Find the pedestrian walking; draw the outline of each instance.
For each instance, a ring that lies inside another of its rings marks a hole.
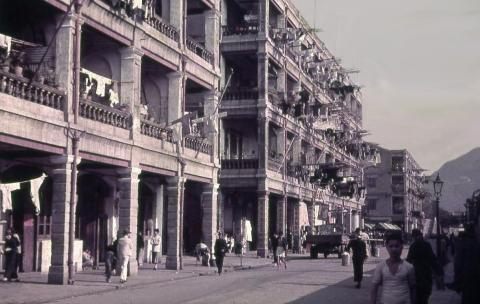
[[[17,273],[22,272],[24,272],[23,265],[23,258],[22,245],[21,239],[18,233],[13,233],[13,239],[14,237],[17,241],[18,247],[17,245],[16,263]]]
[[[143,234],[140,231],[137,236],[137,261],[139,266],[142,266],[143,264],[144,254],[145,242]]]
[[[276,266],[278,263],[278,258],[277,251],[279,243],[278,236],[276,233],[274,233],[271,239],[271,244],[273,255],[273,262]]]
[[[278,238],[277,257],[278,261],[277,262],[277,269],[279,269],[281,263],[282,265],[283,263],[285,270],[287,267],[286,258],[286,254],[288,247],[288,243],[287,238],[284,237],[282,232],[280,232]]]
[[[105,270],[106,282],[109,283],[111,282],[111,277],[114,269],[115,263],[116,248],[115,248],[114,244],[113,244],[106,246],[105,255]]]
[[[227,244],[223,236],[219,231],[217,240],[215,241],[214,250],[214,255],[216,260],[216,264],[218,269],[218,275],[222,275],[221,274],[223,270],[223,263],[225,254],[228,249]]]
[[[4,247],[5,265],[5,269],[3,281],[11,281],[13,280],[18,282],[19,281],[17,269],[17,255],[18,247],[20,244],[17,238],[13,237],[14,233],[12,229],[7,229],[6,234]]]
[[[160,235],[159,233],[159,229],[154,229],[154,233],[151,239],[152,247],[152,262],[154,265],[153,270],[157,270],[158,265],[160,262],[160,256],[161,254],[160,249],[162,240]]]
[[[461,304],[476,304],[480,303],[480,292],[479,288],[480,276],[480,218],[477,218],[477,223],[475,223],[475,227],[472,225],[467,225],[465,233],[458,239],[455,250],[454,275],[454,287],[457,292],[461,293],[462,300]]]
[[[356,288],[360,288],[363,277],[363,264],[367,257],[366,252],[367,252],[366,245],[365,241],[361,237],[360,233],[360,229],[357,229],[353,235],[346,248],[346,252],[352,250],[352,257],[354,276],[354,282],[356,282]]]
[[[413,229],[412,234],[413,242],[410,246],[406,260],[414,266],[416,287],[416,304],[428,304],[429,299],[432,291],[433,274],[439,274],[438,268],[439,266],[435,255],[430,244],[424,240],[422,232],[418,229]]]
[[[389,255],[388,259],[378,264],[374,272],[370,297],[370,304],[377,304],[378,289],[382,286],[380,298],[382,304],[415,304],[415,275],[413,266],[409,263],[401,259],[401,256],[403,248],[403,242],[401,234],[397,233],[393,233],[386,236],[386,247]]]
[[[128,269],[129,265],[130,258],[133,252],[133,246],[132,242],[130,238],[130,233],[128,230],[124,230],[122,234],[123,235],[118,241],[118,246],[117,250],[118,258],[120,265],[120,283],[124,283],[127,282]]]

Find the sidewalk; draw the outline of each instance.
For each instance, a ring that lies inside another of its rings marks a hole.
[[[58,285],[51,285],[47,284],[47,275],[36,272],[24,273],[20,273],[21,282],[17,283],[10,283],[0,282],[0,288],[1,292],[0,303],[47,303],[52,301],[85,295],[99,294],[111,292],[120,288],[132,288],[163,283],[173,281],[179,281],[200,276],[209,275],[214,275],[216,271],[215,267],[204,267],[200,264],[196,265],[195,258],[190,256],[184,256],[184,265],[183,270],[177,271],[163,269],[164,265],[159,265],[159,269],[154,271],[152,265],[146,264],[139,268],[139,272],[137,276],[129,278],[129,282],[124,285],[120,285],[118,276],[112,277],[112,283],[105,283],[104,268],[98,270],[78,272],[75,276],[75,284],[62,286]],[[232,254],[228,254],[225,258],[224,263],[224,268],[226,272],[263,267],[271,265],[271,259],[256,258],[256,252],[251,252],[243,257],[242,266],[239,258]],[[164,257],[161,258],[162,264],[165,260]]]

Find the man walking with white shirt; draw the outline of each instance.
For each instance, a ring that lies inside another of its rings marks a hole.
[[[121,269],[120,278],[120,283],[124,283],[127,281],[128,269],[130,258],[133,252],[133,246],[132,242],[130,238],[130,232],[127,230],[123,230],[122,237],[118,240],[117,251],[118,257]]]

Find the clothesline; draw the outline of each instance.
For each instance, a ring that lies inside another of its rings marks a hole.
[[[47,176],[43,173],[40,177],[30,180],[20,182],[12,183],[3,183],[5,184],[0,183],[0,191],[2,207],[2,211],[5,213],[8,210],[13,210],[13,205],[12,192],[20,189],[20,185],[24,183],[30,183],[30,194],[32,201],[33,205],[35,206],[35,210],[36,214],[40,214],[40,203],[39,192],[40,188],[44,181]]]

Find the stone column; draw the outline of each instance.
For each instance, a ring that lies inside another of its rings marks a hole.
[[[131,234],[131,239],[134,249],[130,258],[130,275],[136,275],[138,272],[138,266],[136,258],[137,247],[136,249],[137,240],[138,212],[138,193],[139,175],[141,171],[139,168],[132,167],[130,168],[117,169],[118,177],[117,181],[119,194],[119,231],[121,232],[127,229]]]
[[[270,1],[264,0],[259,0],[258,3],[259,7],[258,10],[259,14],[258,18],[259,22],[259,33],[261,37],[265,37],[268,33],[269,27],[269,7]]]
[[[202,217],[202,232],[203,240],[208,247],[213,251],[214,245],[217,235],[216,235],[218,230],[217,223],[218,201],[218,196],[217,198],[219,184],[205,184],[203,187],[203,191],[201,195]]]
[[[56,37],[55,46],[55,81],[66,93],[66,100],[68,101],[65,105],[64,111],[66,120],[72,120],[68,117],[73,117],[73,80],[74,76],[73,69],[74,55],[75,41],[74,37],[75,31],[75,26],[76,14],[70,13],[61,25]]]
[[[269,193],[265,191],[258,191],[258,198],[257,233],[257,256],[265,258],[268,254],[268,227],[269,219],[268,214],[269,214],[268,210],[269,204]]]
[[[295,201],[293,204],[293,224],[292,228],[293,242],[293,247],[292,249],[294,253],[299,253],[301,244],[300,243],[300,201]]]
[[[167,118],[168,122],[170,122],[181,117],[183,115],[182,110],[182,72],[172,72],[167,74],[168,80],[168,105]]]
[[[258,94],[258,102],[259,106],[266,106],[268,98],[268,53],[257,53],[257,60]]]
[[[358,228],[360,227],[360,219],[359,212],[356,210],[352,210],[352,219],[351,230],[354,231]]]
[[[278,199],[277,201],[276,208],[277,208],[276,231],[277,235],[278,233],[282,232],[285,236],[287,232],[286,228],[287,224],[287,196],[285,195]]]
[[[132,114],[132,131],[131,129],[132,139],[135,136],[140,134],[140,115],[141,85],[141,64],[143,53],[137,48],[133,46],[131,46],[120,49],[121,59],[120,96],[121,103],[129,106],[130,111]]]
[[[166,267],[167,269],[178,270],[181,268],[179,255],[181,250],[180,245],[180,201],[184,193],[184,187],[185,179],[181,177],[176,176],[167,178],[167,228],[167,250]]]
[[[316,205],[312,202],[307,204],[307,210],[309,223],[310,227],[309,228],[309,232],[313,234],[315,231],[315,210],[314,205]]]
[[[162,238],[162,241],[164,237],[163,232],[163,227],[164,201],[164,186],[165,185],[161,184],[156,186],[155,193],[156,191],[155,212],[154,214],[155,218],[154,225],[154,229],[159,229],[159,234]],[[163,252],[162,243],[161,241],[160,246],[160,252],[162,253]]]
[[[259,170],[260,169],[268,170],[268,162],[269,140],[269,121],[265,116],[264,118],[265,113],[263,112],[258,119],[258,128],[257,132],[258,148]]]
[[[68,254],[69,232],[69,225],[70,221],[69,217],[70,207],[71,185],[71,175],[73,160],[73,155],[53,157],[50,161],[54,164],[54,168],[51,172],[53,181],[52,204],[51,241],[52,246],[51,259],[51,265],[48,274],[48,284],[67,284],[68,280]]]
[[[351,227],[352,221],[352,211],[350,207],[348,207],[346,213],[343,214],[344,220],[344,232],[347,233],[351,233],[352,231]]]
[[[184,5],[184,1],[182,0],[169,0],[168,3],[168,8],[169,18],[168,18],[170,25],[174,26],[178,31],[178,33],[180,37],[180,41],[182,41],[181,37],[184,29],[183,28]],[[166,2],[162,1],[162,4]]]
[[[204,113],[205,117],[210,117],[204,124],[204,131],[209,141],[212,145],[212,149],[213,149],[211,157],[211,161],[219,165],[218,156],[219,158],[218,144],[218,140],[219,132],[218,128],[219,124],[219,118],[211,115],[218,114],[217,104],[218,106],[218,97],[213,90],[205,94],[204,101]]]
[[[224,212],[225,196],[220,189],[217,193],[218,209],[217,216],[218,230],[222,232],[224,232]]]
[[[218,69],[219,65],[219,54],[220,20],[220,13],[215,9],[208,10],[204,12],[205,20],[205,45],[206,49],[212,53],[214,58],[213,59],[213,63],[214,69]]]

